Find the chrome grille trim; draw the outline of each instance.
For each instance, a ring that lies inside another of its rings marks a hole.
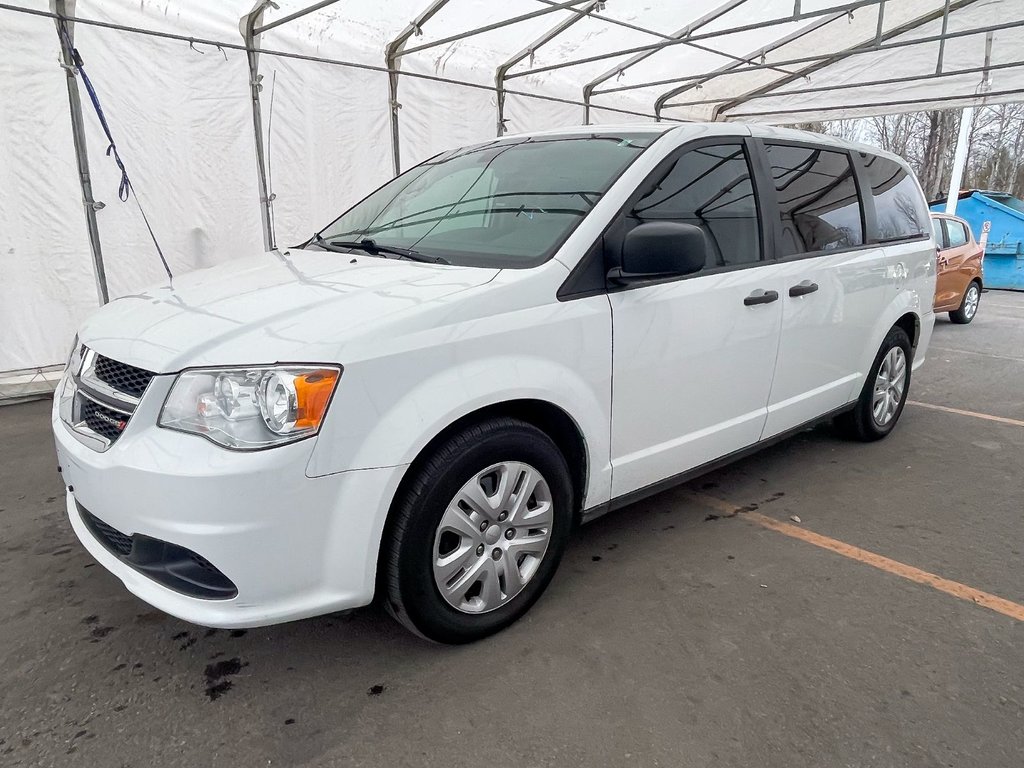
[[[117,410],[128,408],[128,413],[133,412],[141,398],[116,389],[101,379],[96,375],[96,364],[98,356],[96,352],[90,349],[84,355],[81,372],[77,378],[77,383],[81,389],[87,390],[113,403],[104,403],[102,399],[96,401],[109,406],[115,403],[121,406]]]
[[[109,449],[127,426],[142,397],[118,389],[98,377],[96,370],[97,361],[101,359],[106,369],[121,368],[135,380],[136,390],[141,379],[145,381],[141,388],[143,395],[154,375],[147,371],[100,356],[93,350],[83,347],[79,361],[73,360],[59,391],[61,419],[79,441],[94,451],[103,452]]]

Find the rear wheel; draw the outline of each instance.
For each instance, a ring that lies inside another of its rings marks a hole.
[[[428,639],[445,643],[464,643],[480,639],[511,624],[528,610],[550,582],[566,546],[572,522],[572,489],[568,467],[560,451],[545,433],[527,423],[508,417],[474,426],[448,439],[416,472],[396,510],[385,560],[388,610],[409,629]]]
[[[954,323],[959,324],[969,324],[975,317],[980,304],[981,288],[977,281],[972,281],[965,292],[960,307],[956,310],[949,313],[950,320]]]
[[[912,348],[909,337],[902,328],[892,327],[880,348],[854,409],[837,418],[836,422],[842,431],[854,438],[864,441],[878,440],[889,434],[895,426],[905,405],[909,390],[911,374]]]

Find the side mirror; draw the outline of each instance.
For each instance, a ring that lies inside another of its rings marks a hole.
[[[703,231],[697,226],[674,222],[664,221],[643,223],[632,229],[625,237],[622,252],[622,267],[611,270],[607,276],[616,282],[623,283],[666,277],[681,276],[698,272],[705,266],[707,245]]]

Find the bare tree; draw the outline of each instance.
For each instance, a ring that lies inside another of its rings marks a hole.
[[[805,123],[800,126],[806,129],[872,144],[904,157],[917,172],[926,195],[931,200],[942,198],[949,188],[954,153],[960,125],[961,109],[951,109],[881,116],[862,119]],[[965,188],[984,188],[1010,192],[1017,196],[1024,195],[1024,103],[984,106],[975,110],[968,137],[968,158],[961,186]]]

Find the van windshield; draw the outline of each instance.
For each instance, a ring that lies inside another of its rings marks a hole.
[[[661,134],[639,132],[616,135],[578,134],[501,140],[443,153],[402,174],[364,199],[319,233],[319,243],[372,241],[376,246],[406,249],[428,257],[437,257],[451,264],[505,268],[529,268],[549,259],[627,167]]]

